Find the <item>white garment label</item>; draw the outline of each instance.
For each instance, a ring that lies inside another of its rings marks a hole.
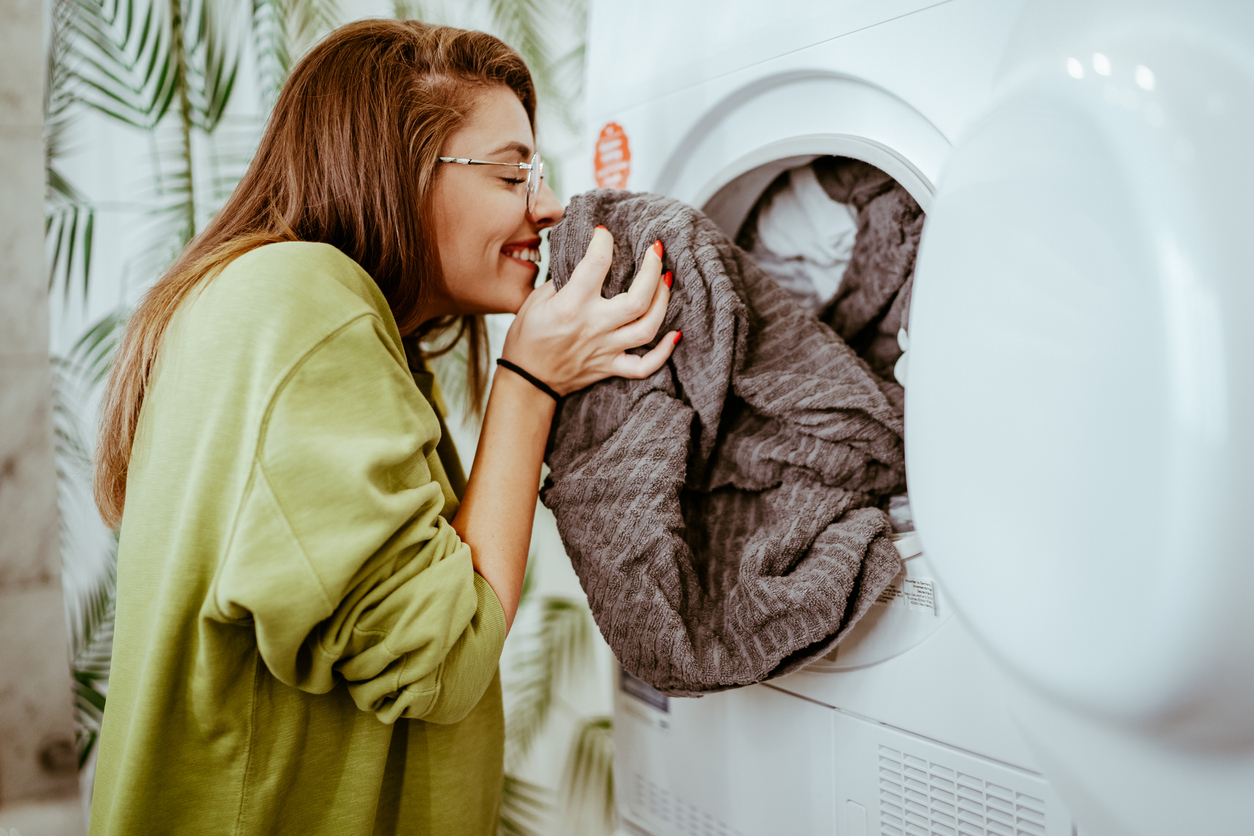
[[[874,603],[885,606],[906,608],[912,611],[923,612],[936,615],[936,607],[934,582],[930,580],[914,579],[905,579],[900,581],[895,581],[882,591]]]

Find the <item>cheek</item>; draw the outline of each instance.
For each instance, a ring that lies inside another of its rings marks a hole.
[[[473,215],[449,212],[441,216],[437,231],[437,246],[445,290],[452,301],[460,303],[472,301],[484,283],[482,279],[485,269],[491,269],[485,262],[482,247],[476,245],[479,237],[476,233]]]
[[[435,186],[432,202],[432,213],[437,251],[446,282],[457,272],[457,264],[461,260],[458,251],[461,245],[459,230],[463,228],[465,221],[463,208],[455,193],[444,187],[446,180],[442,177]]]
[[[519,225],[521,216],[512,218],[507,202],[492,194],[485,195],[464,192],[454,195],[447,195],[437,205],[438,228],[437,237],[442,266],[451,286],[454,278],[465,279],[481,276],[485,269],[494,270],[499,263],[500,249]]]
[[[436,239],[446,292],[454,307],[472,313],[517,311],[532,289],[526,270],[504,256],[500,248],[510,241],[529,235],[521,198],[503,189],[493,191],[490,184],[474,183],[475,187],[458,190],[437,188],[433,196]]]

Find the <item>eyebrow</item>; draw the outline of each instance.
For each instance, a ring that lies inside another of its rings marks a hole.
[[[489,156],[503,154],[511,151],[515,152],[524,158],[529,159],[533,154],[532,149],[526,144],[516,141],[510,141],[490,152]]]

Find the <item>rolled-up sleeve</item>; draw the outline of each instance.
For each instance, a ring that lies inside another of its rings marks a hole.
[[[375,316],[364,316],[340,328],[300,358],[277,385],[258,437],[254,463],[226,555],[214,584],[213,605],[225,620],[252,624],[265,666],[283,683],[314,693],[328,693],[341,677],[357,705],[389,723],[403,717],[442,723],[457,722],[476,705],[495,675],[506,632],[503,609],[488,583],[473,570],[470,550],[442,515],[446,494],[431,470],[440,433],[437,417],[418,390]]]

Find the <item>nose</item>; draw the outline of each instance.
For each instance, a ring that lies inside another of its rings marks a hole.
[[[534,199],[534,204],[529,217],[539,230],[553,226],[562,218],[564,210],[562,205],[546,182],[542,181]]]

